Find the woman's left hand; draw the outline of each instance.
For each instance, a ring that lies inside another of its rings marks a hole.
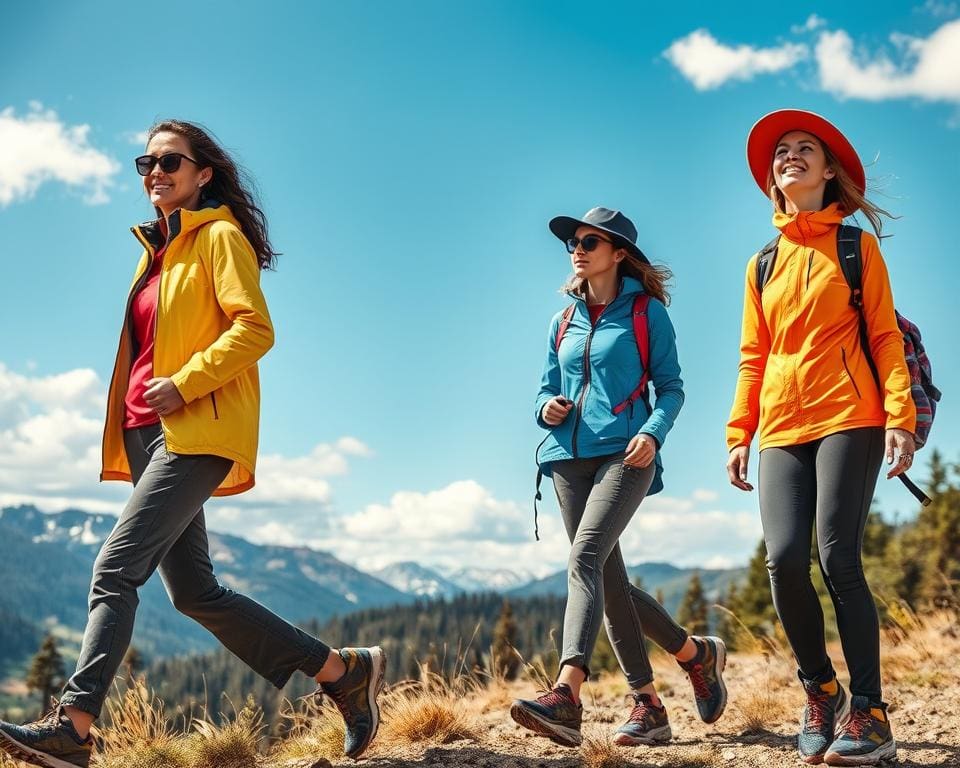
[[[656,454],[656,442],[653,437],[645,433],[641,433],[633,437],[627,446],[624,464],[628,466],[643,468],[649,465],[653,460]]]
[[[912,434],[906,430],[897,428],[886,429],[885,435],[886,453],[886,460],[888,465],[894,464],[887,474],[888,480],[909,470],[912,466],[915,449],[915,442]],[[894,463],[896,453],[896,463]]]
[[[185,406],[185,402],[176,386],[170,378],[159,377],[147,380],[144,395],[144,400],[159,416],[166,416]]]

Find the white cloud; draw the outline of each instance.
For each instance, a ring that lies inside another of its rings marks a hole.
[[[138,132],[128,132],[125,136],[127,140],[130,144],[142,147],[146,145],[148,138],[148,131],[140,131]]]
[[[692,494],[693,499],[697,501],[710,502],[715,501],[718,497],[718,493],[715,491],[707,489],[695,489]]]
[[[802,25],[795,25],[791,27],[791,32],[795,34],[801,34],[805,32],[812,32],[826,25],[827,21],[815,13],[810,15]]]
[[[944,2],[941,0],[926,0],[921,10],[929,14],[935,18],[955,18],[960,10],[957,2]]]
[[[89,144],[90,125],[69,126],[63,123],[54,111],[45,109],[35,101],[21,118],[11,106],[0,110],[0,208],[18,200],[29,199],[44,182],[58,181],[82,192],[87,202],[91,204],[108,202],[107,191],[120,167],[116,160]]]
[[[858,98],[873,101],[896,98],[915,97],[931,101],[960,101],[960,19],[943,24],[927,38],[918,38],[895,33],[889,37],[899,52],[900,63],[895,62],[883,53],[856,55],[851,37],[843,30],[822,33],[816,46],[815,57],[819,69],[820,83],[823,89],[841,98]]]
[[[722,44],[705,29],[699,29],[676,41],[663,54],[698,90],[714,89],[732,79],[749,80],[758,74],[782,71],[790,68],[808,56],[809,52],[807,45],[796,43],[784,43],[778,47],[758,48],[743,44],[733,47]]]

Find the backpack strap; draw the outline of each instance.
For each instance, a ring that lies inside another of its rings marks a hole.
[[[756,265],[756,282],[758,293],[762,293],[764,286],[771,276],[776,258],[780,234],[770,241],[758,254]]]
[[[568,306],[562,313],[555,341],[555,351],[558,352],[563,338],[571,322],[576,307],[575,303]]]
[[[856,226],[840,225],[837,234],[837,251],[840,268],[850,289],[849,304],[857,310],[859,319],[859,334],[862,351],[865,356],[878,389],[883,397],[883,389],[878,371],[869,344],[869,336],[863,304],[862,283],[862,253],[861,246],[862,230]],[[928,506],[932,501],[904,472],[897,477],[923,506]]]
[[[638,398],[643,398],[650,412],[649,401],[649,329],[647,313],[650,299],[649,294],[641,293],[636,296],[633,303],[632,316],[633,330],[642,368],[642,374],[639,384],[626,400],[613,408],[613,414],[618,415],[633,404]]]
[[[870,349],[869,337],[863,304],[862,283],[862,255],[861,246],[862,230],[856,226],[840,225],[837,231],[837,251],[839,264],[850,290],[849,304],[857,311],[859,319],[859,333],[861,346],[878,389],[882,390],[879,374]]]

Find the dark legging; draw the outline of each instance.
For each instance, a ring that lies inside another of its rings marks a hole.
[[[835,608],[843,652],[850,672],[852,693],[878,702],[881,698],[878,618],[875,603],[863,573],[861,555],[863,533],[882,460],[884,448],[884,430],[880,427],[845,430],[805,444],[764,449],[760,452],[759,475],[759,501],[774,604],[795,655],[803,678],[822,681],[832,675],[832,666],[825,648],[823,611],[810,578],[811,536],[816,523],[820,567]]]

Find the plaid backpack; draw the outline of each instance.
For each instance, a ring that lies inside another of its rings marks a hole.
[[[898,326],[903,335],[905,358],[911,381],[911,395],[917,410],[917,419],[914,437],[916,449],[922,448],[927,442],[941,394],[940,390],[933,384],[931,364],[924,348],[918,327],[898,312],[895,312]],[[837,249],[839,262],[847,283],[851,290],[850,303],[858,311],[860,341],[875,381],[881,390],[879,375],[870,350],[862,297],[862,279],[861,228],[841,224],[837,233]],[[771,274],[776,257],[779,235],[759,252],[756,267],[756,283],[760,293]],[[931,504],[929,497],[908,478],[905,472],[897,476],[924,506]]]

